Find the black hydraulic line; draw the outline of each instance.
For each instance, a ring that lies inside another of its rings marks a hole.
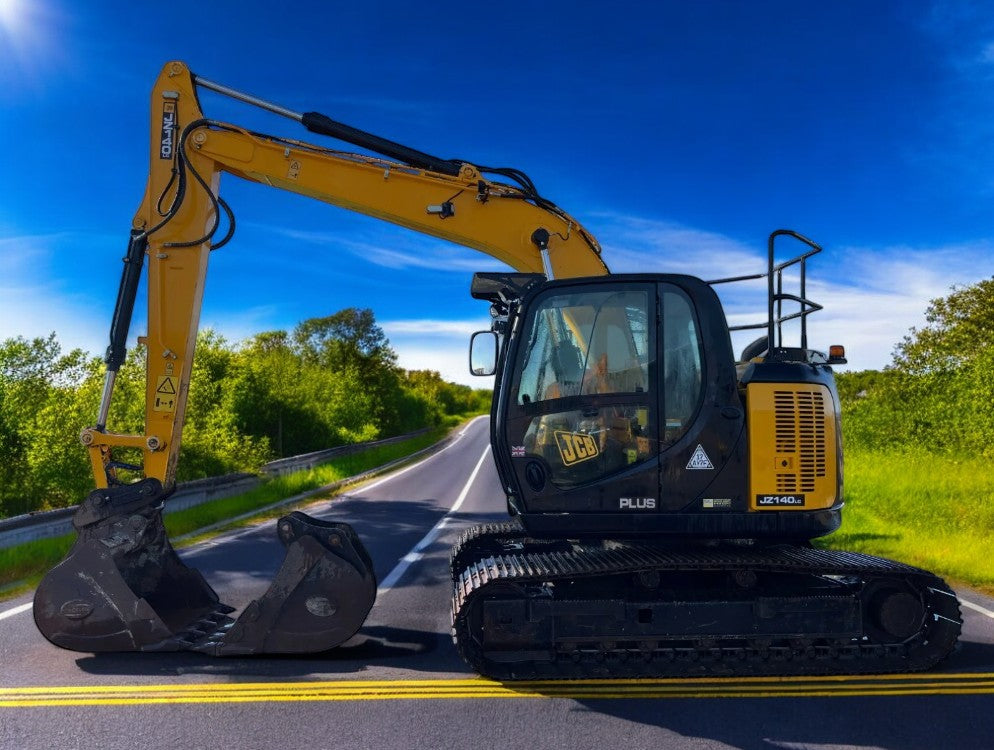
[[[301,122],[311,132],[332,137],[400,161],[415,167],[458,177],[462,164],[456,161],[442,159],[336,121],[322,114],[315,112],[303,113]]]
[[[205,119],[200,119],[192,122],[185,127],[179,141],[179,155],[181,182],[185,189],[185,177],[187,170],[191,173],[207,195],[213,209],[213,224],[211,229],[199,239],[185,242],[174,242],[164,243],[163,247],[170,248],[193,247],[212,239],[220,225],[220,213],[219,200],[204,178],[196,170],[186,154],[186,142],[190,133],[196,128],[211,125],[212,121]],[[165,221],[169,220],[178,212],[180,203],[176,202],[175,209]]]
[[[217,200],[219,205],[223,210],[227,217],[229,225],[226,233],[220,241],[212,244],[210,249],[215,250],[221,248],[230,241],[234,234],[236,226],[236,221],[234,213],[226,201],[218,195]]]
[[[127,351],[127,340],[139,283],[141,276],[148,242],[146,232],[133,230],[129,242],[127,254],[123,260],[124,264],[110,331],[110,344],[107,349],[104,360],[109,371],[118,371],[125,359]]]
[[[318,112],[299,113],[197,76],[192,76],[195,84],[238,100],[300,122],[311,132],[332,137],[395,159],[415,167],[458,177],[462,165],[459,161],[442,159],[336,121]]]

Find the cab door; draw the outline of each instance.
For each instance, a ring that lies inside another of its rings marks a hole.
[[[505,425],[511,464],[528,512],[650,512],[658,508],[660,431],[658,375],[657,285],[649,283],[592,282],[572,285],[551,285],[530,302],[515,357],[516,368],[507,397]]]

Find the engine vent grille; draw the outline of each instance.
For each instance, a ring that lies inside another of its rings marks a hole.
[[[777,491],[781,493],[814,493],[816,480],[827,475],[827,439],[824,412],[824,397],[820,391],[774,391],[776,453],[785,458],[786,466],[776,472]]]

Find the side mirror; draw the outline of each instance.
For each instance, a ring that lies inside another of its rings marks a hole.
[[[479,331],[472,334],[470,345],[470,374],[477,376],[487,376],[494,375],[497,366],[498,350],[498,335],[492,331]]]

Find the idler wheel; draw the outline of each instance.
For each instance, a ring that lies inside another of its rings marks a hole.
[[[921,602],[918,598],[907,592],[899,591],[882,597],[877,614],[878,625],[885,631],[895,637],[903,640],[912,636],[919,630],[924,614],[924,609]]]
[[[903,641],[914,636],[921,628],[926,609],[920,597],[902,581],[886,581],[871,584],[864,593],[865,621],[868,626],[869,634],[883,641]]]

